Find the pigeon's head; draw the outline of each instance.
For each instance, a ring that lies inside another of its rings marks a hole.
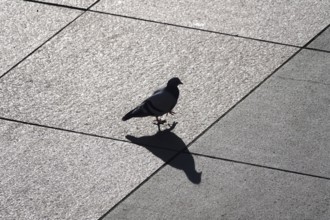
[[[177,86],[181,84],[183,84],[178,77],[174,77],[172,78],[168,81],[167,86],[173,87],[171,86]]]

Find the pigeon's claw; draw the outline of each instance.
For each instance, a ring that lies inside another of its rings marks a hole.
[[[154,119],[153,124],[157,125],[161,125],[166,123],[167,121],[166,120],[158,119],[159,120],[155,120]]]
[[[166,115],[167,117],[168,114],[175,115],[176,113],[172,111],[169,111]]]

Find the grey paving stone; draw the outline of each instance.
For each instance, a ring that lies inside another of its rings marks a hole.
[[[328,27],[320,36],[309,45],[307,46],[310,48],[314,48],[329,51],[330,53],[330,28]]]
[[[87,8],[93,4],[97,0],[39,0],[37,1],[48,3],[53,3],[62,5],[78,7],[85,8]]]
[[[330,53],[326,53],[308,50],[303,50],[293,58],[294,59],[281,68],[281,70],[274,76],[285,78],[317,83],[320,83],[330,85],[330,69],[329,65],[330,61]]]
[[[329,209],[330,201],[330,181],[256,167],[210,159],[203,157],[193,156],[196,163],[197,170],[202,171],[202,176],[201,183],[197,185],[191,183],[178,171],[169,167],[165,167],[162,171],[158,173],[123,202],[108,214],[104,219],[218,219],[313,219],[317,220],[324,219],[328,219],[330,213]],[[184,160],[187,155],[182,155],[176,159],[177,161]]]
[[[311,39],[330,23],[329,13],[330,9],[330,1],[307,0],[299,1],[285,1],[281,0],[269,1],[257,0],[259,1],[242,1],[238,0],[216,1],[211,0],[187,1],[182,0],[160,1],[151,1],[135,0],[125,1],[119,0],[113,1],[101,0],[93,9],[117,14],[170,23],[215,31],[237,35],[291,44],[302,46]]]
[[[273,77],[266,82],[228,114],[223,118],[193,145],[190,149],[191,151],[214,156],[269,166],[301,172],[320,176],[330,177],[330,163],[329,159],[330,155],[330,113],[329,109],[330,103],[330,86],[322,84]],[[317,72],[318,68],[313,70]]]
[[[152,122],[153,118],[133,119],[126,122],[121,121],[122,116],[147,97],[157,88],[166,84],[167,80],[173,76],[179,76],[183,83],[178,104],[174,110],[178,114],[169,117],[169,122],[178,121],[175,132],[186,144],[194,138],[295,52],[296,48],[240,39],[193,30],[93,13],[86,13],[68,28],[0,81],[0,116],[53,126],[120,138],[124,138],[128,134],[136,136],[153,135],[158,129]]]
[[[167,160],[174,152],[146,148],[128,143],[93,137],[61,131],[0,120],[0,219],[80,219],[97,219],[139,184]],[[163,155],[159,157],[153,155]]]
[[[2,9],[0,12],[0,77],[8,70],[45,41],[77,16],[80,12],[67,9],[47,6],[19,0],[2,0],[0,4]]]

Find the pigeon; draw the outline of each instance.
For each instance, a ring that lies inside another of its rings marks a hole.
[[[124,121],[128,120],[132,118],[138,117],[155,116],[157,123],[159,131],[160,129],[160,124],[166,123],[166,120],[161,121],[158,117],[168,113],[172,114],[176,114],[172,111],[176,104],[179,96],[179,92],[178,85],[183,84],[178,77],[173,77],[167,83],[166,87],[156,90],[152,95],[135,108],[127,113],[122,119]]]

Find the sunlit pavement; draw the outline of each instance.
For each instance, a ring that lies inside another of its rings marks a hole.
[[[2,0],[1,4],[0,23],[0,219],[230,219],[329,219],[330,208],[330,2],[313,0],[291,1],[172,1],[44,0],[40,1]],[[179,77],[183,83],[180,87],[180,96],[174,115],[164,116],[168,123],[164,124],[160,133],[150,117],[121,121],[122,116],[146,98],[156,89],[164,85],[173,76]]]

